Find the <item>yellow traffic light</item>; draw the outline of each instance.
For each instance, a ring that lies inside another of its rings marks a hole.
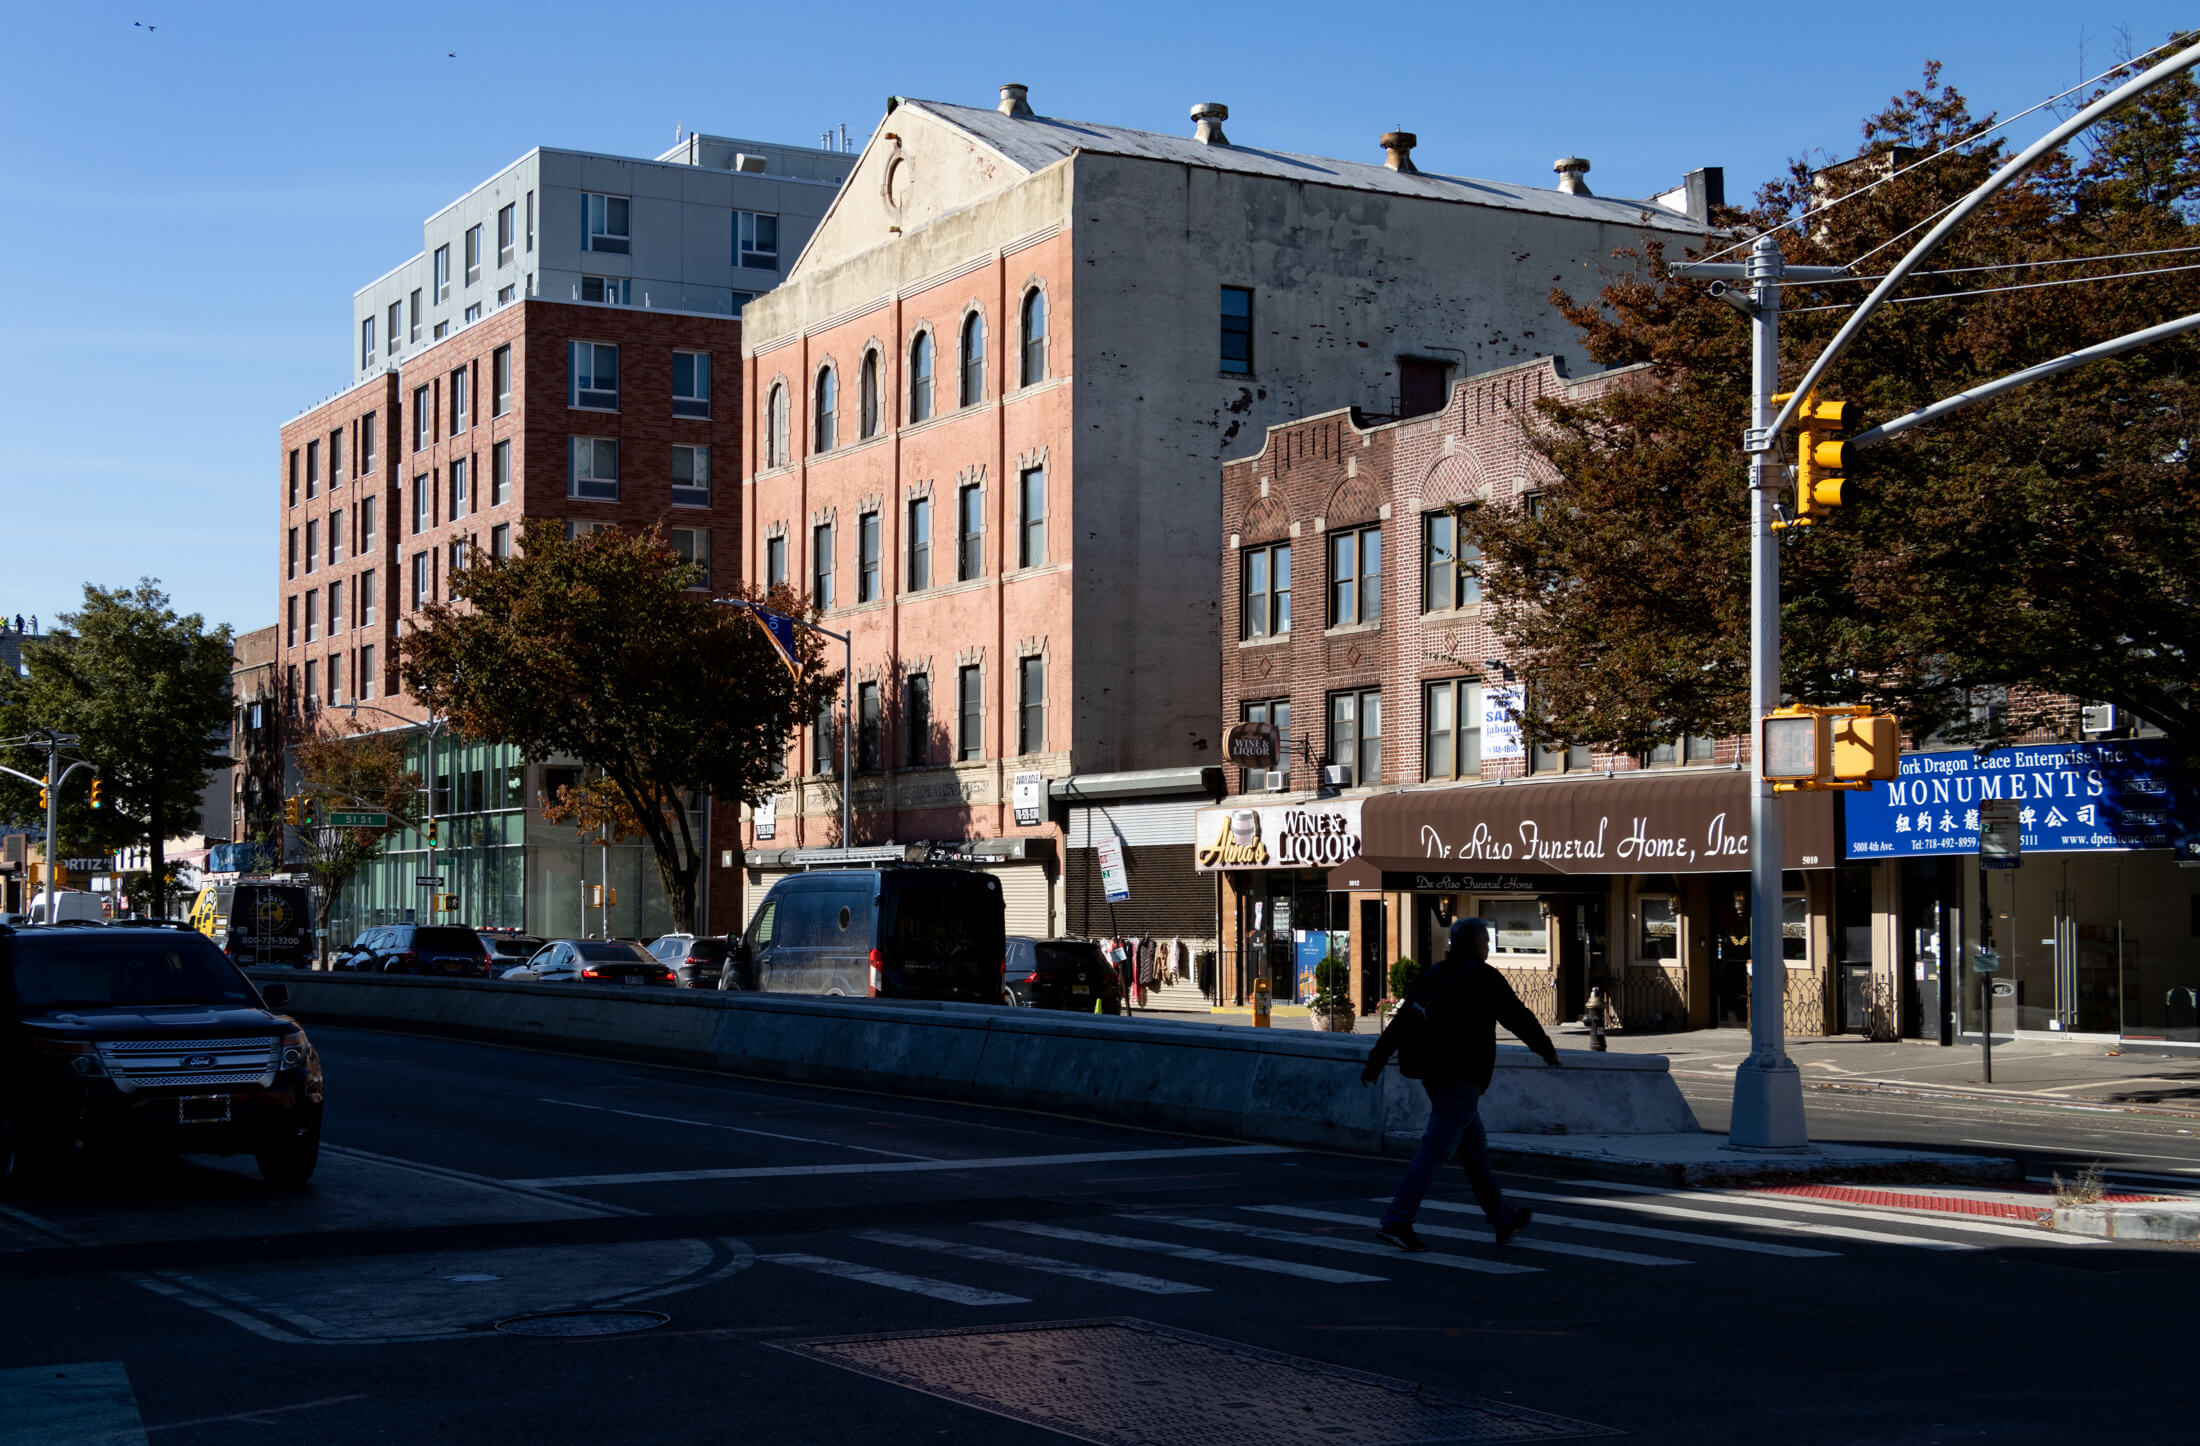
[[[48,787],[41,786],[39,796],[39,807],[42,812],[49,808],[50,804]]]
[[[432,848],[438,846],[439,840],[439,820],[429,819],[426,825],[426,841],[428,846]]]
[[[294,796],[284,798],[284,819],[286,824],[293,827],[299,826],[300,820],[300,800]]]
[[[1820,402],[1810,397],[1798,411],[1799,432],[1797,450],[1795,526],[1808,525],[1843,502],[1845,444],[1838,435],[1845,425],[1846,402]]]
[[[91,781],[90,790],[90,807],[95,811],[103,808],[102,781],[96,777]]]

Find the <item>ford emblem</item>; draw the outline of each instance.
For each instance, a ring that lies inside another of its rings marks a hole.
[[[181,1061],[182,1068],[212,1068],[217,1062],[216,1056],[208,1054],[192,1054],[184,1057]]]

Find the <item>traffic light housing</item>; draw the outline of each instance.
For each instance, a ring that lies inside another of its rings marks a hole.
[[[1846,444],[1840,435],[1846,423],[1847,402],[1819,402],[1814,396],[1806,399],[1798,413],[1795,526],[1807,526],[1843,503]]]
[[[319,822],[319,804],[311,795],[300,798],[298,807],[300,825],[304,827],[316,827]]]
[[[39,793],[39,807],[42,813],[50,807],[49,787],[41,786]]]
[[[1761,718],[1758,745],[1763,777],[1774,784],[1774,792],[1864,790],[1873,782],[1899,777],[1900,725],[1894,715],[1876,714],[1860,705],[1792,705],[1773,710]]]
[[[439,845],[439,820],[431,819],[426,822],[425,831],[427,845],[432,848]]]
[[[96,811],[103,808],[102,780],[94,776],[90,785],[90,808]]]
[[[300,807],[300,799],[295,796],[289,796],[284,799],[284,820],[286,825],[294,827],[299,825],[301,816]]]

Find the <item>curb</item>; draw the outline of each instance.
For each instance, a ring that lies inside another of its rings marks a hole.
[[[2200,1202],[2156,1202],[2133,1204],[2100,1204],[2055,1208],[2048,1223],[2055,1231],[2106,1239],[2150,1241],[2192,1244],[2200,1242]]]
[[[2015,1104],[2083,1113],[2160,1115],[2177,1118],[2200,1119],[2200,1107],[2187,1107],[2171,1104],[2140,1105],[2063,1099],[2019,1091],[1965,1089],[1874,1080],[1813,1081],[1803,1080],[1804,1089],[1832,1093],[1878,1094],[1925,1099],[1949,1099],[2002,1104]],[[1675,1078],[1731,1083],[1731,1072],[1689,1070],[1676,1068],[1670,1071]]]

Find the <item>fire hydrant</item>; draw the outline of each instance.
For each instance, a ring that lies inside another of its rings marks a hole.
[[[1607,1048],[1605,1031],[1606,1009],[1603,990],[1599,987],[1592,987],[1584,1017],[1589,1030],[1591,1050],[1597,1052],[1605,1052]]]

